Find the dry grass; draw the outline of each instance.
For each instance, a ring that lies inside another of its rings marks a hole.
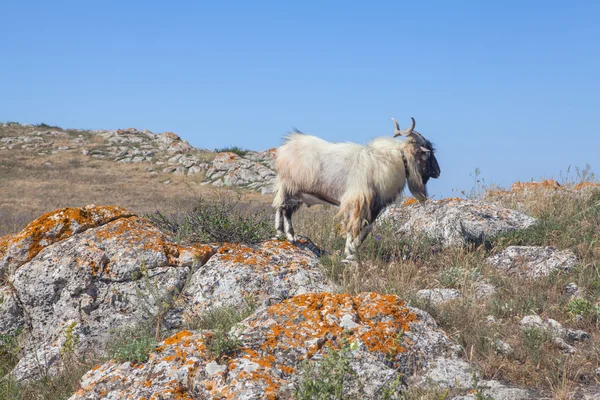
[[[396,294],[431,313],[440,326],[461,345],[467,358],[478,366],[484,379],[497,379],[516,385],[535,388],[557,399],[574,398],[576,391],[583,386],[600,384],[595,371],[600,362],[600,307],[600,244],[600,190],[593,189],[584,194],[574,195],[568,190],[528,192],[494,199],[513,208],[518,208],[540,220],[536,227],[502,237],[478,248],[456,248],[442,249],[431,243],[398,240],[387,226],[376,228],[359,251],[358,266],[345,266],[340,261],[345,240],[335,234],[337,226],[333,218],[335,211],[322,208],[302,209],[296,218],[297,232],[307,236],[331,252],[322,259],[326,274],[338,283],[345,292],[373,291]],[[486,265],[485,259],[509,245],[546,245],[573,250],[580,260],[574,271],[537,279],[524,279],[499,272]],[[552,318],[573,329],[583,329],[592,335],[591,341],[575,344],[578,350],[575,355],[567,355],[550,341],[548,337],[523,333],[519,323],[523,316],[532,314]],[[419,289],[450,287],[461,289],[463,298],[445,305],[437,306],[418,300],[414,295]],[[494,284],[498,291],[485,301],[476,297],[475,284],[483,280]],[[584,300],[575,304],[565,292],[565,286],[570,282],[577,282]],[[509,356],[498,354],[494,342],[498,339],[510,344],[516,350]],[[488,323],[486,318],[492,314],[498,323]]]
[[[227,191],[201,185],[203,176],[201,174],[186,176],[160,172],[154,176],[150,175],[146,169],[153,165],[149,163],[119,163],[112,161],[97,159],[81,155],[80,150],[69,150],[56,154],[40,154],[29,150],[13,149],[0,151],[0,232],[0,236],[18,231],[33,219],[49,211],[64,207],[75,207],[88,204],[107,205],[118,205],[142,214],[160,210],[165,213],[177,213],[186,211],[194,206],[199,197],[213,197]],[[18,136],[31,129],[17,125],[2,128],[1,136]],[[262,204],[271,201],[258,194],[244,192],[244,201]],[[95,140],[99,143],[100,138],[84,131],[71,131],[75,135],[89,135],[90,150]],[[61,145],[61,139],[68,145],[68,138],[57,137],[54,145]]]

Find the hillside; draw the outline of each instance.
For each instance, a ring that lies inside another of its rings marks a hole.
[[[131,129],[109,131],[64,129],[43,124],[34,126],[14,123],[0,124],[0,194],[0,215],[4,220],[4,227],[0,227],[0,233],[17,230],[23,227],[30,219],[56,208],[89,204],[110,204],[123,206],[140,213],[161,210],[168,212],[181,211],[194,203],[197,197],[218,195],[217,188],[234,188],[248,200],[263,202],[263,198],[255,193],[270,193],[274,176],[272,169],[272,152],[240,152],[242,156],[229,152],[219,154],[206,150],[194,148],[175,134],[170,132],[159,134]]]

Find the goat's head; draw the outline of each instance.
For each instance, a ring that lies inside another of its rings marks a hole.
[[[407,138],[407,154],[403,155],[406,159],[407,163],[407,171],[408,185],[411,192],[419,201],[425,201],[427,198],[427,193],[426,184],[430,178],[438,178],[441,171],[435,155],[435,150],[431,142],[425,138],[418,132],[414,130],[416,122],[412,116],[411,118],[412,122],[409,128],[401,130],[397,121],[393,119],[395,126],[394,137],[403,136]]]

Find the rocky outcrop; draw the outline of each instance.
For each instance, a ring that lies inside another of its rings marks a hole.
[[[556,271],[568,272],[577,262],[577,258],[571,250],[566,250],[560,251],[551,247],[525,246],[509,246],[503,251],[488,258],[487,261],[491,266],[505,272],[516,273],[533,278],[547,276]]]
[[[470,243],[481,244],[486,240],[503,233],[532,226],[537,220],[520,212],[505,208],[481,200],[461,200],[456,198],[436,201],[431,201],[421,204],[412,199],[407,200],[401,205],[389,206],[378,219],[379,224],[391,224],[392,228],[401,236],[422,237],[439,242],[445,246],[460,246]]]
[[[217,186],[225,186],[229,187],[233,186],[244,187],[266,194],[273,193],[276,175],[274,168],[275,149],[271,149],[263,152],[249,152],[241,156],[230,152],[218,153],[212,163],[205,177],[207,183]]]
[[[171,328],[178,327],[184,315],[221,305],[237,306],[244,295],[261,304],[309,291],[331,289],[320,272],[316,256],[311,252],[284,242],[271,241],[254,248],[226,244],[209,246],[180,246],[147,221],[121,208],[92,206],[64,209],[47,214],[32,222],[19,234],[6,238],[0,256],[11,286],[1,288],[3,301],[0,307],[1,334],[11,334],[26,323],[28,327],[23,357],[12,373],[19,380],[35,377],[41,371],[53,372],[66,349],[76,355],[101,353],[113,331],[132,326],[154,317],[167,306],[171,309],[168,318]],[[191,285],[182,293],[188,280]]]
[[[480,381],[475,367],[461,357],[461,350],[437,325],[428,313],[407,305],[400,297],[375,293],[337,294],[323,274],[316,246],[304,238],[294,245],[284,241],[270,240],[251,246],[227,243],[186,246],[177,243],[145,219],[121,208],[91,206],[63,209],[47,214],[32,222],[20,233],[0,239],[0,261],[8,284],[0,287],[0,335],[13,335],[22,330],[22,357],[11,373],[16,380],[25,381],[56,373],[62,364],[71,360],[104,354],[107,344],[115,332],[136,327],[142,322],[154,321],[155,329],[168,330],[173,334],[157,346],[146,362],[138,364],[109,361],[88,371],[72,399],[169,398],[207,398],[235,396],[241,398],[292,398],[295,391],[304,390],[310,381],[333,373],[329,357],[346,366],[344,395],[370,399],[380,398],[383,392],[397,396],[406,387],[440,387],[464,392],[483,385],[491,390],[493,382]],[[259,308],[224,336],[223,332],[184,330],[189,321],[213,309],[225,306],[240,310],[248,298]],[[215,351],[215,342],[229,340],[229,350],[223,354]],[[430,297],[449,297],[437,290],[431,290]],[[460,292],[451,289],[452,296],[460,296]],[[509,392],[517,389],[501,386]]]
[[[114,130],[65,130],[55,127],[43,127],[28,125],[18,125],[21,132],[17,135],[3,136],[3,129],[7,128],[8,124],[0,124],[0,151],[23,150],[35,152],[41,156],[59,153],[64,154],[81,154],[87,157],[121,163],[145,163],[149,165],[146,170],[152,176],[160,174],[193,175],[201,174],[204,179],[204,184],[219,187],[238,187],[266,194],[273,193],[275,178],[274,164],[275,149],[257,152],[251,151],[214,153],[207,150],[195,148],[172,131],[156,134],[146,130],[138,130],[134,128]]]
[[[344,391],[344,395],[375,399],[400,376],[414,377],[417,369],[427,370],[430,364],[437,366],[445,355],[451,361],[456,355],[456,349],[426,313],[409,308],[398,297],[367,293],[356,296],[321,293],[299,295],[258,312],[233,329],[232,333],[239,341],[239,346],[230,357],[217,361],[209,350],[212,333],[208,332],[198,333],[183,331],[169,338],[159,345],[148,361],[141,365],[107,363],[89,372],[82,380],[82,388],[71,399],[93,399],[101,396],[108,399],[135,398],[166,398],[178,394],[185,398],[292,398],[294,389],[302,388],[302,380],[306,371],[301,362],[317,363],[333,351],[342,351],[350,367],[357,374]]]

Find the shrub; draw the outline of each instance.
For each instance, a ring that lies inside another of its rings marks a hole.
[[[243,209],[240,205],[240,198],[233,200],[229,198],[223,198],[212,200],[201,199],[196,206],[183,217],[167,216],[158,211],[147,217],[162,229],[172,234],[181,241],[201,243],[212,242],[222,242],[252,244],[271,238],[275,235],[271,215],[265,210],[258,210]]]
[[[240,156],[243,156],[250,152],[250,150],[241,148],[237,146],[230,146],[226,147],[220,148],[215,148],[214,152],[216,153],[225,152],[231,152],[236,154]]]

